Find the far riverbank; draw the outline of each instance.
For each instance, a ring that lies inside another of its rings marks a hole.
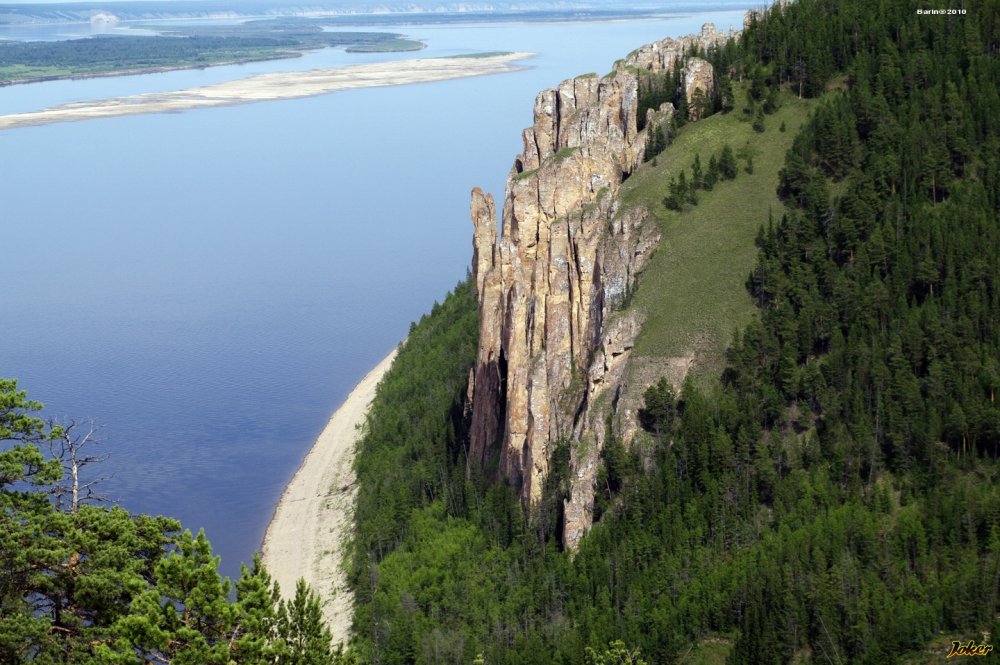
[[[516,61],[531,57],[531,53],[517,52],[417,59],[355,65],[337,68],[263,74],[242,79],[171,92],[151,93],[107,99],[68,103],[41,110],[0,116],[0,130],[55,123],[147,113],[161,113],[313,96],[339,90],[400,85],[478,76],[523,70],[527,67],[511,64]]]

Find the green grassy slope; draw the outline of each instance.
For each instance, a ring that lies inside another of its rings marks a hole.
[[[744,327],[755,310],[744,285],[758,251],[753,243],[760,225],[766,224],[769,207],[779,220],[783,206],[775,191],[786,151],[815,102],[784,95],[780,110],[766,118],[765,133],[755,132],[739,108],[726,115],[719,114],[682,127],[673,143],[652,162],[645,164],[627,181],[622,193],[624,205],[645,205],[662,229],[662,240],[640,281],[631,306],[643,309],[647,318],[635,345],[635,356],[650,358],[693,358],[692,374],[703,384],[717,379],[724,365],[723,355],[735,329]],[[727,142],[737,151],[748,142],[754,153],[754,173],[746,173],[742,159],[737,179],[718,183],[712,191],[699,191],[699,204],[679,212],[668,210],[662,202],[671,178],[685,168],[690,178],[693,157],[697,152],[705,169],[712,154],[718,154]],[[740,88],[736,96],[742,100],[746,95]],[[783,122],[787,131],[778,131]]]

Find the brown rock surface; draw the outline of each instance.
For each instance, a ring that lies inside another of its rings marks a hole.
[[[711,99],[715,80],[713,66],[708,62],[700,58],[690,58],[684,66],[682,83],[688,106],[688,119],[697,120],[702,117],[705,103]]]
[[[641,160],[648,137],[637,129],[638,79],[633,68],[656,72],[672,65],[691,45],[710,46],[728,38],[709,24],[697,36],[663,40],[636,50],[607,77],[582,76],[540,93],[535,100],[533,125],[522,133],[523,147],[509,175],[502,207],[502,231],[498,228],[494,199],[477,188],[472,192],[472,219],[475,227],[473,269],[480,307],[479,351],[470,382],[472,428],[469,464],[482,466],[498,449],[501,475],[520,488],[523,501],[530,507],[539,501],[552,450],[560,440],[571,445],[570,496],[565,505],[564,543],[572,549],[592,523],[593,481],[604,440],[606,417],[615,411],[634,341],[643,321],[638,313],[619,312],[659,238],[659,226],[647,222],[644,209],[622,209],[616,193]],[[691,67],[692,94],[707,81],[703,65]],[[668,121],[673,107],[660,109],[651,118]]]
[[[675,61],[684,59],[684,54],[692,47],[707,49],[713,46],[720,46],[735,33],[730,32],[726,33],[719,32],[713,23],[705,23],[699,34],[680,37],[676,39],[670,37],[638,48],[617,64],[620,69],[631,67],[654,72],[673,68]]]

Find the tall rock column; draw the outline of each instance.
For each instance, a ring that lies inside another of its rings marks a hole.
[[[569,388],[584,375],[603,316],[601,290],[603,280],[598,246],[606,234],[608,205],[623,181],[639,164],[646,140],[637,130],[637,79],[633,73],[619,72],[607,78],[585,77],[565,81],[557,88],[541,92],[535,101],[533,126],[523,133],[524,147],[509,176],[503,206],[503,235],[498,233],[493,200],[477,189],[473,191],[474,271],[480,306],[480,345],[473,377],[472,437],[469,463],[484,463],[492,446],[499,446],[501,474],[519,487],[527,504],[537,502],[548,467],[550,450],[555,440],[571,438],[583,391]]]
[[[498,459],[498,474],[520,488],[521,497],[528,508],[539,502],[554,446],[562,440],[571,444],[572,494],[566,505],[565,543],[573,548],[591,523],[593,499],[592,473],[603,438],[603,416],[591,407],[613,394],[641,321],[613,314],[625,298],[660,236],[656,224],[647,224],[644,210],[622,210],[616,193],[639,164],[646,146],[646,133],[637,131],[638,85],[635,69],[654,72],[671,67],[692,46],[720,43],[726,38],[707,25],[700,35],[661,42],[636,50],[607,77],[583,76],[540,93],[535,100],[532,126],[522,132],[523,147],[509,174],[502,206],[502,225],[498,229],[494,199],[477,188],[472,192],[473,270],[480,308],[479,350],[470,378],[471,430],[468,473]]]

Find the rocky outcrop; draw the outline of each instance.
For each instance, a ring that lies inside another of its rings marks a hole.
[[[690,58],[684,66],[682,74],[682,85],[688,108],[688,119],[697,120],[703,117],[706,103],[711,100],[715,80],[713,66],[708,62],[700,58]]]
[[[470,375],[471,429],[469,472],[498,458],[498,473],[519,488],[527,506],[538,503],[555,443],[567,440],[571,445],[571,495],[565,506],[564,543],[573,548],[591,523],[593,507],[593,478],[605,434],[605,419],[616,400],[628,358],[642,322],[639,316],[620,311],[660,236],[657,224],[647,223],[645,210],[622,208],[616,193],[639,164],[647,141],[646,131],[637,131],[638,81],[635,68],[654,72],[671,65],[693,44],[717,43],[726,38],[708,24],[700,35],[649,45],[634,52],[607,77],[588,76],[569,80],[536,96],[533,125],[522,133],[523,147],[510,172],[502,205],[502,230],[498,227],[495,200],[477,188],[472,192],[473,272],[481,310],[477,362]],[[703,68],[692,66],[692,92],[704,83]],[[652,112],[649,118],[668,119],[673,107]]]
[[[615,64],[618,69],[634,68],[653,72],[672,69],[677,62],[685,60],[685,54],[694,47],[699,50],[706,50],[715,46],[721,46],[731,37],[735,36],[734,32],[721,32],[717,30],[715,25],[711,23],[705,23],[699,34],[684,36],[676,39],[668,38],[643,46],[630,53],[624,60]]]

